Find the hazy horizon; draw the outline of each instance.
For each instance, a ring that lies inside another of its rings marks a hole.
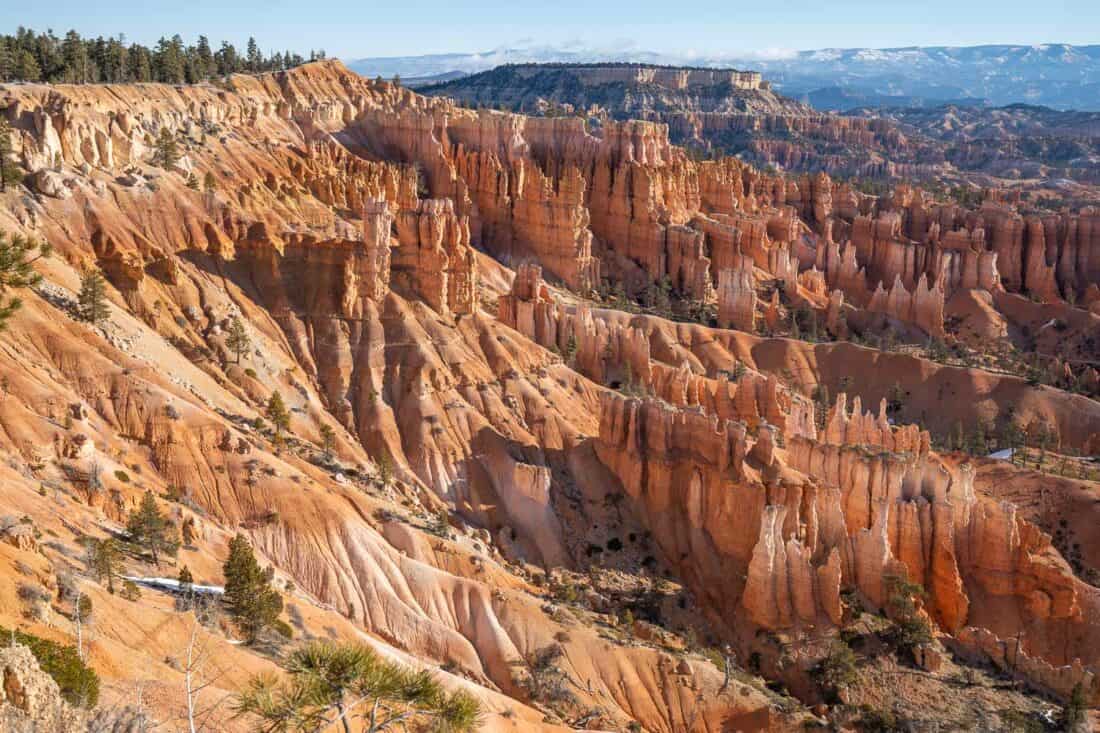
[[[1100,43],[1100,3],[1074,0],[1048,5],[1017,1],[965,3],[931,0],[918,9],[896,8],[862,0],[847,0],[826,4],[802,1],[740,6],[710,1],[673,6],[648,0],[598,5],[567,0],[546,7],[494,1],[462,5],[431,0],[396,5],[330,0],[313,3],[306,8],[281,1],[224,3],[202,0],[176,5],[159,4],[135,14],[133,3],[109,0],[97,4],[60,0],[40,7],[0,7],[0,30],[11,33],[20,25],[39,30],[53,29],[60,36],[72,28],[86,36],[125,34],[129,40],[152,45],[163,35],[179,34],[189,43],[203,33],[215,44],[226,40],[242,46],[253,35],[265,51],[290,50],[304,54],[319,48],[341,59],[438,54],[479,54],[507,48],[534,46],[597,48],[611,52],[649,51],[669,55],[777,58],[800,50],[995,45],[1031,46],[1049,44],[1091,45]]]

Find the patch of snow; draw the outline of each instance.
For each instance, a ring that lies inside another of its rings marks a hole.
[[[179,581],[175,579],[155,577],[122,576],[124,580],[128,580],[139,585],[177,593],[181,592]],[[199,595],[223,595],[225,591],[223,586],[191,584],[191,588],[193,592]]]
[[[1011,460],[1015,449],[1009,448],[992,453],[987,457],[1000,460]]]

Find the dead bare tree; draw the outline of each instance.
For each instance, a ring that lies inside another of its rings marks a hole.
[[[183,666],[185,689],[186,715],[188,733],[200,733],[206,729],[215,711],[229,697],[228,693],[212,704],[200,709],[199,696],[204,690],[214,685],[221,676],[222,672],[213,675],[207,674],[207,664],[212,654],[209,638],[203,639],[204,616],[207,612],[208,604],[196,603],[194,610],[194,619],[184,657]]]
[[[723,645],[722,654],[724,665],[724,680],[719,692],[721,693],[726,691],[730,685],[733,669],[735,662],[735,657],[734,653],[729,645]]]

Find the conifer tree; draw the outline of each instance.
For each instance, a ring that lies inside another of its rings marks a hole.
[[[41,280],[41,276],[33,270],[33,263],[38,259],[49,256],[51,249],[47,244],[36,244],[22,235],[9,235],[0,231],[0,331],[4,330],[8,321],[21,306],[23,302],[17,297],[5,298],[6,291],[36,286]],[[37,251],[38,255],[32,256]]]
[[[1072,733],[1083,729],[1088,717],[1088,707],[1082,685],[1079,681],[1072,689],[1070,698],[1067,704],[1063,709],[1060,721],[1060,729]]]
[[[87,550],[87,564],[91,572],[98,581],[106,581],[108,590],[111,594],[115,593],[114,581],[118,574],[118,568],[121,562],[121,553],[116,542],[112,537],[100,540],[94,539],[89,540]]]
[[[379,479],[384,486],[388,487],[393,479],[393,472],[391,462],[387,453],[381,453],[376,461],[377,470]]]
[[[262,65],[262,56],[257,43],[254,37],[248,39],[246,52],[247,56],[247,63],[249,71],[256,72],[260,70]]]
[[[223,566],[225,582],[223,599],[230,614],[250,644],[255,642],[261,632],[276,621],[283,608],[283,599],[271,585],[270,579],[257,562],[250,543],[239,533],[229,543],[229,554]]]
[[[15,57],[11,44],[6,37],[0,37],[0,82],[5,82],[11,79],[14,73]]]
[[[262,730],[335,730],[337,725],[346,733],[356,730],[371,733],[393,730],[437,731],[441,733],[463,733],[480,729],[482,714],[479,702],[466,691],[447,692],[428,670],[415,671],[380,657],[365,645],[315,640],[307,643],[290,654],[287,660],[288,680],[282,681],[271,675],[252,677],[236,701],[237,714],[251,714],[262,720]]]
[[[181,590],[188,589],[193,583],[193,576],[188,566],[184,565],[181,569],[178,575],[178,582]]]
[[[174,135],[166,125],[161,127],[155,143],[154,162],[158,166],[167,170],[171,170],[179,160],[180,156],[177,143]]]
[[[320,429],[320,433],[322,441],[322,446],[324,454],[326,460],[332,461],[335,444],[335,432],[328,424],[323,424]]]
[[[195,535],[195,531],[194,518],[189,517],[182,522],[181,531],[181,537],[184,546],[189,547],[193,546]]]
[[[40,67],[34,55],[29,51],[24,50],[18,55],[15,66],[15,76],[19,79],[30,82],[37,82],[41,80],[42,74]]]
[[[198,191],[200,187],[199,181],[196,175],[192,172],[188,174],[186,182],[187,187],[193,190]]]
[[[82,277],[80,291],[78,295],[78,311],[80,319],[93,324],[98,324],[109,316],[106,293],[106,282],[99,270],[94,268],[88,268]]]
[[[155,498],[151,491],[146,491],[138,508],[130,514],[127,525],[127,531],[131,541],[135,544],[148,550],[152,557],[154,564],[159,566],[159,558],[161,553],[170,551],[173,546],[170,530],[171,526],[167,519],[161,514]]]
[[[234,317],[229,327],[226,342],[226,347],[235,354],[236,363],[240,363],[242,355],[252,348],[251,342],[246,329],[240,318]]]
[[[272,424],[275,429],[276,436],[276,442],[281,442],[283,432],[289,430],[290,424],[290,414],[279,391],[275,391],[271,396],[267,404],[265,411],[265,415]]]

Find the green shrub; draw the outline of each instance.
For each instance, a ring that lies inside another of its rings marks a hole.
[[[138,585],[132,581],[128,580],[125,580],[122,585],[122,589],[120,594],[123,599],[130,601],[136,601],[141,599],[141,591]]]
[[[865,706],[860,717],[856,722],[856,726],[861,733],[893,733],[899,730],[898,719],[891,711],[875,709]]]
[[[287,622],[282,619],[276,619],[272,624],[271,628],[284,638],[290,640],[294,639],[294,630]]]
[[[129,483],[130,479],[129,475],[124,471],[120,469],[115,471],[115,476],[118,481],[122,483]]]
[[[42,670],[49,675],[58,685],[63,698],[71,704],[92,709],[98,702],[100,690],[100,680],[95,670],[85,664],[80,658],[75,647],[61,644],[19,631],[13,631],[0,627],[0,638],[7,640],[12,639],[17,643],[28,647],[37,660]]]
[[[846,688],[856,683],[858,676],[856,667],[857,661],[852,649],[841,639],[835,639],[832,644],[828,653],[812,671],[812,675],[825,692],[825,697],[828,702],[834,703],[839,700],[839,693]]]

